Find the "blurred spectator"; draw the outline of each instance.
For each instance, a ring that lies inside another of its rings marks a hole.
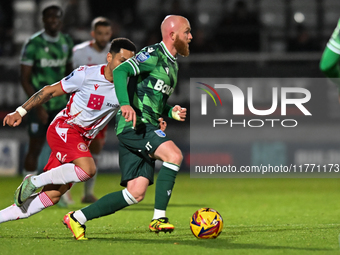
[[[61,79],[73,70],[72,63],[72,53],[73,43],[70,37],[60,32],[62,21],[63,11],[59,6],[51,5],[43,9],[42,14],[42,20],[45,28],[28,38],[22,49],[20,60],[21,80],[21,84],[29,98],[47,84],[52,84]],[[54,119],[55,115],[61,111],[67,102],[66,94],[63,96],[53,98],[48,102],[33,109],[27,114],[28,118],[29,147],[24,162],[24,175],[30,173],[38,173],[38,159],[46,139],[46,132],[50,122]]]
[[[14,17],[13,0],[8,0],[4,1],[1,1],[0,4],[0,56],[6,56],[13,55],[15,50],[12,40],[13,40],[13,33]]]
[[[231,14],[227,14],[221,21],[218,26],[218,31],[216,34],[216,40],[219,44],[219,49],[223,51],[260,51],[260,30],[261,26],[259,21],[258,14],[253,12],[249,11],[245,1],[240,0],[235,3],[233,12]]]
[[[295,37],[290,39],[288,43],[288,51],[293,52],[302,52],[315,51],[319,51],[320,49],[316,43],[314,38],[312,38],[309,32],[306,27],[302,24],[298,24],[296,27],[296,35]]]

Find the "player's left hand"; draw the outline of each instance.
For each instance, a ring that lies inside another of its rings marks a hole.
[[[161,116],[158,120],[159,122],[160,129],[164,132],[165,131],[167,126],[167,122],[165,121],[164,120]]]
[[[175,105],[172,110],[172,115],[173,119],[175,119],[179,121],[185,121],[187,112],[187,109],[185,108],[180,107],[182,106],[176,105]]]

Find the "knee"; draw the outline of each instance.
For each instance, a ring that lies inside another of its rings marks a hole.
[[[85,168],[84,166],[80,167],[85,173],[86,171],[86,175],[87,173],[91,178],[96,174],[96,170],[97,170],[95,165],[94,164],[92,165],[87,165]]]
[[[179,150],[178,152],[172,153],[169,161],[168,162],[178,165],[182,165],[181,164],[183,160],[183,155],[181,151]]]
[[[89,166],[88,173],[91,177],[92,178],[96,173],[97,169],[95,165],[90,167]]]
[[[142,190],[137,188],[138,189],[134,188],[127,191],[133,196],[133,198],[138,202],[140,202],[144,199],[145,195],[145,191]]]
[[[146,194],[142,192],[138,192],[138,191],[134,193],[133,196],[138,202],[140,202],[144,199],[145,195]]]

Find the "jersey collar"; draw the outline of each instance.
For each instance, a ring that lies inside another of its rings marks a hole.
[[[100,70],[101,74],[104,75],[104,69],[106,65],[103,65]]]
[[[42,36],[46,41],[51,42],[53,43],[58,42],[58,41],[60,37],[60,31],[56,37],[53,37],[49,35],[44,31],[46,30],[43,30]]]
[[[174,57],[168,50],[164,42],[162,40],[160,44],[162,47],[164,52],[169,59],[173,62],[174,62],[178,59]]]

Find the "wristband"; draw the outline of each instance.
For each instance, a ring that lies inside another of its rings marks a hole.
[[[19,106],[16,110],[22,118],[24,116],[28,113],[27,112],[22,106]]]
[[[180,111],[179,110],[175,112],[173,110],[172,113],[172,118],[176,120],[180,121],[181,119],[179,115]]]

